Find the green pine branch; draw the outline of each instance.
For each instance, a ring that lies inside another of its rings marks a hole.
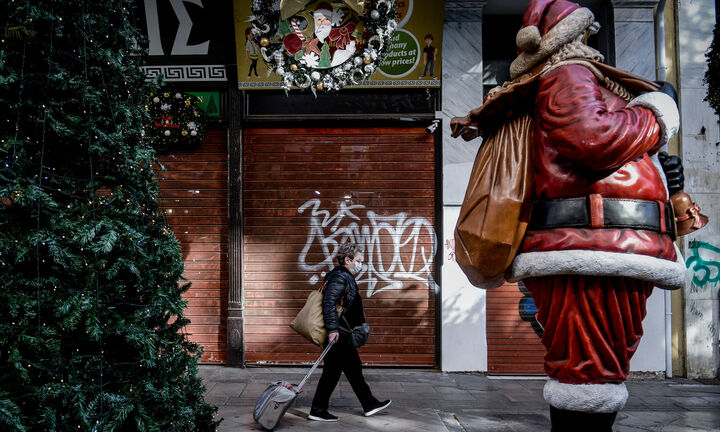
[[[151,167],[157,162],[154,151],[142,134],[149,119],[143,103],[158,86],[145,80],[135,42],[145,43],[134,24],[134,4],[118,0],[74,2],[41,1],[8,3],[0,12],[0,22],[10,29],[0,43],[0,244],[0,377],[4,389],[0,396],[0,430],[102,430],[195,431],[216,430],[215,408],[204,402],[202,381],[197,376],[201,347],[187,339],[181,330],[186,325],[182,258],[179,245],[157,205],[159,189]]]

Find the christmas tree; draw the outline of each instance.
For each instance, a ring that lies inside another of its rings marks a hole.
[[[716,25],[713,32],[713,40],[707,53],[706,54],[708,65],[708,69],[705,75],[705,81],[708,85],[708,91],[705,100],[709,102],[710,106],[714,109],[716,114],[720,116],[720,38],[717,36],[720,31],[720,26]]]
[[[135,26],[135,3],[117,0],[29,1],[10,0],[0,10],[0,267],[0,430],[55,431],[190,431],[215,430],[214,408],[204,402],[202,384],[196,373],[201,347],[189,342],[181,329],[189,322],[183,315],[181,275],[184,269],[179,246],[158,208],[158,187],[153,174],[154,152],[142,133],[149,120],[144,106],[155,84],[146,82],[140,67],[143,41]]]

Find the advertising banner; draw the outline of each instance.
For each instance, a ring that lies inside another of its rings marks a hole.
[[[328,71],[345,66],[348,70],[353,60],[358,61],[357,55],[373,44],[373,38],[364,30],[369,20],[377,19],[378,13],[373,7],[389,0],[364,1],[286,0],[269,2],[267,17],[253,16],[253,3],[260,4],[260,0],[234,0],[235,31],[239,89],[279,89],[283,87],[282,78],[265,64],[263,57],[263,46],[267,46],[268,40],[256,36],[250,21],[263,22],[272,29],[278,28],[272,38],[282,41],[282,55],[290,55],[319,71]],[[444,1],[397,0],[396,29],[383,49],[384,57],[367,80],[358,81],[353,87],[440,87],[442,52],[442,35],[444,16]],[[329,10],[326,22],[322,12]],[[266,50],[265,55],[273,55]]]

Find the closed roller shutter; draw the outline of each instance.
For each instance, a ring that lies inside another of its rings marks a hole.
[[[543,331],[533,316],[536,312],[531,296],[524,286],[513,283],[487,291],[487,334],[488,356],[488,373],[502,375],[531,375],[544,374],[543,363],[545,348],[541,343],[539,333]]]
[[[192,321],[184,330],[189,334],[189,339],[203,346],[205,351],[201,359],[202,363],[227,363],[226,325],[228,278],[228,260],[227,237],[228,230],[227,167],[227,132],[222,130],[208,131],[208,136],[203,144],[186,149],[173,150],[160,155],[159,159],[167,171],[157,170],[160,189],[161,203],[166,213],[167,220],[176,237],[180,241],[185,269],[184,275],[192,285],[183,298],[189,302],[184,315]]]
[[[361,349],[361,358],[366,365],[434,366],[435,360],[435,306],[434,282],[436,241],[435,230],[435,158],[434,137],[420,128],[380,128],[376,129],[250,129],[245,131],[243,150],[243,250],[244,339],[245,359],[247,364],[288,364],[311,363],[320,351],[289,328],[288,324],[303,305],[310,291],[319,287],[325,274],[335,266],[334,253],[338,245],[350,239],[364,247],[364,260],[367,266],[357,277],[368,321],[372,328],[370,343]]]

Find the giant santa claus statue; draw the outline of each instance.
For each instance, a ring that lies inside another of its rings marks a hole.
[[[453,135],[470,139],[479,132],[485,138],[472,174],[490,164],[498,165],[496,171],[481,174],[492,179],[471,179],[456,233],[456,252],[459,263],[472,282],[489,289],[500,281],[522,281],[531,293],[538,309],[537,319],[544,329],[542,342],[547,349],[544,366],[549,378],[544,388],[544,399],[549,403],[553,431],[601,430],[610,431],[617,412],[623,408],[629,395],[625,385],[631,359],[641,339],[647,299],[655,287],[674,290],[684,285],[686,268],[675,244],[676,222],[690,219],[690,230],[700,228],[706,221],[693,203],[673,210],[664,170],[673,175],[670,184],[682,188],[680,170],[668,170],[668,158],[663,156],[665,167],[658,159],[658,152],[678,130],[679,118],[674,89],[668,84],[647,81],[603,64],[601,54],[584,43],[587,37],[599,29],[590,10],[565,0],[530,0],[516,39],[519,54],[509,69],[513,81],[491,91],[480,108],[452,121]],[[528,140],[527,154],[504,152],[506,160],[496,161],[483,147],[497,145],[501,139]],[[507,248],[486,246],[507,229],[516,240],[505,266],[500,265],[501,274],[488,268]],[[504,186],[518,195],[508,210],[499,209]],[[524,172],[527,185],[502,186],[503,180]],[[511,122],[515,126],[497,133],[501,125]],[[507,227],[507,218],[515,221],[514,227]],[[527,119],[524,123],[513,120],[523,116]]]

